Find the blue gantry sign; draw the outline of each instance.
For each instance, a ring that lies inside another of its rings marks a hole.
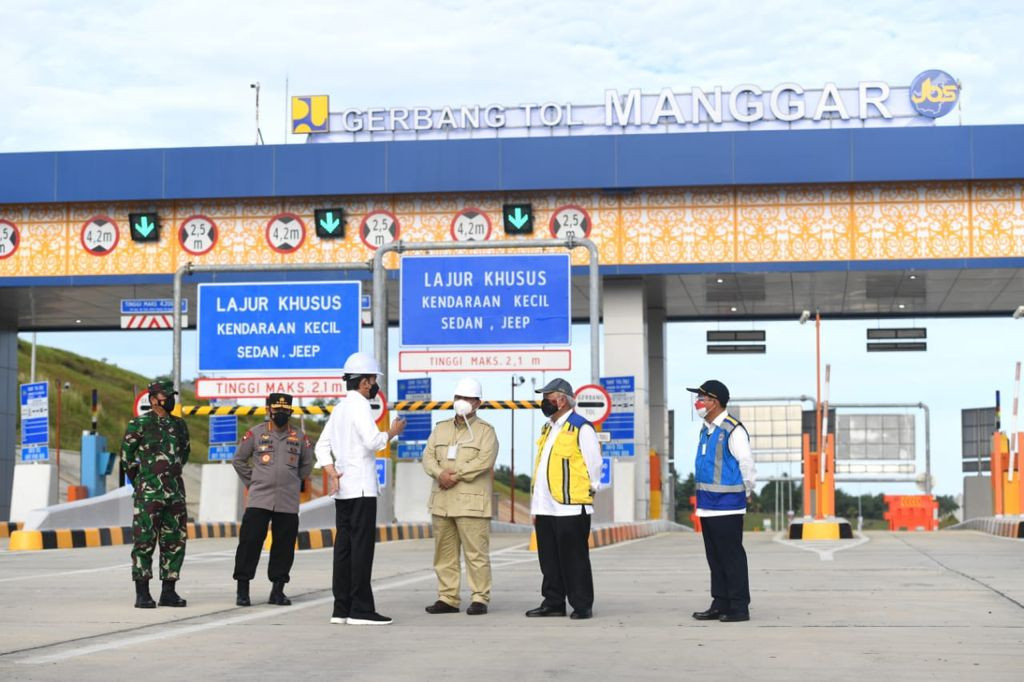
[[[261,370],[340,370],[346,358],[359,349],[360,311],[360,282],[331,282],[216,284],[200,284],[198,298],[199,362],[199,372]]]
[[[610,456],[635,456],[635,378],[631,375],[621,377],[601,377],[600,382],[611,397],[612,409],[608,418],[603,422],[602,430],[610,434],[610,441],[601,445],[603,454]]]
[[[401,343],[405,346],[481,346],[512,345],[517,346],[566,345],[570,343],[570,263],[568,254],[541,254],[518,256],[496,255],[474,256],[404,256],[401,261]]]

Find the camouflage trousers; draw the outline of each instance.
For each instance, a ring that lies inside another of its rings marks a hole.
[[[178,580],[186,549],[187,529],[186,503],[184,498],[146,500],[135,499],[133,521],[132,580],[147,580],[152,578],[152,559],[156,544],[160,546],[160,580]]]

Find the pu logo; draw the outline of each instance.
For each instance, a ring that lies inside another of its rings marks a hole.
[[[329,99],[327,95],[320,95],[316,96],[296,96],[291,98],[291,117],[293,134],[313,133],[324,133],[329,132]]]
[[[943,86],[933,85],[930,78],[926,78],[921,84],[920,88],[920,92],[911,96],[912,101],[916,104],[920,104],[925,102],[938,103],[955,102],[957,98],[958,89],[956,84],[945,85]]]

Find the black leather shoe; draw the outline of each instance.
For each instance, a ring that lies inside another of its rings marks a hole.
[[[441,614],[456,613],[461,612],[459,608],[448,604],[438,599],[435,603],[429,606],[425,607],[425,611],[430,614]]]
[[[750,619],[749,613],[724,613],[719,618],[719,622],[740,622],[749,621]]]
[[[237,580],[236,603],[237,606],[246,607],[251,606],[251,603],[249,591],[249,580]]]
[[[566,611],[564,607],[559,608],[542,605],[530,610],[524,614],[528,617],[563,617],[566,615]]]
[[[721,610],[714,608],[710,608],[704,611],[693,612],[691,617],[697,620],[717,620],[724,614]]]
[[[487,605],[481,602],[472,602],[466,611],[467,615],[484,615],[488,613],[488,609]]]
[[[276,605],[287,606],[292,604],[291,600],[283,593],[284,582],[279,581],[274,583],[267,603]]]
[[[575,610],[571,613],[570,618],[575,620],[584,619],[588,619],[593,618],[592,609],[581,609]]]
[[[159,606],[180,607],[185,607],[188,602],[176,593],[175,586],[176,581],[168,580],[162,581],[162,589],[158,604]]]
[[[151,595],[149,589],[149,580],[135,580],[136,590],[136,595],[135,608],[145,608],[147,609],[156,608],[156,604]]]

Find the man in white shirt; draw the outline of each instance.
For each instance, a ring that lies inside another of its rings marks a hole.
[[[374,422],[369,401],[378,394],[379,365],[373,357],[359,351],[349,356],[343,368],[347,394],[335,407],[315,447],[316,461],[327,474],[328,493],[335,498],[336,524],[333,579],[334,607],[330,622],[357,625],[387,625],[393,620],[376,612],[371,585],[372,564],[374,556],[378,486],[375,459],[376,453],[386,447],[390,440],[405,431],[405,420],[400,417],[393,421],[387,433],[380,431]]]
[[[749,588],[747,558],[742,544],[743,524],[747,501],[755,486],[756,472],[747,431],[738,420],[728,415],[726,408],[730,395],[727,387],[720,381],[708,380],[699,387],[686,389],[697,395],[694,405],[697,414],[704,419],[697,450],[695,469],[697,515],[700,519],[706,554],[711,574],[712,605],[706,610],[692,613],[694,619],[738,622],[749,620]]]
[[[557,378],[535,392],[543,394],[541,410],[549,420],[543,427],[537,443],[538,450],[533,476],[531,512],[534,518],[542,580],[543,603],[538,607],[526,612],[527,617],[566,616],[566,598],[573,609],[571,619],[591,619],[594,595],[589,549],[593,494],[600,487],[601,455],[595,429],[587,420],[573,412],[575,404],[572,387],[565,379]]]

